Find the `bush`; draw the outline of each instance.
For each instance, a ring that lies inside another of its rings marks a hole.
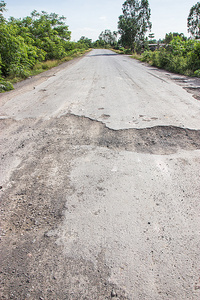
[[[173,38],[169,44],[165,48],[161,48],[153,52],[151,51],[145,51],[142,55],[142,60],[150,63],[154,66],[165,69],[172,72],[177,73],[188,75],[194,75],[199,74],[198,71],[200,68],[200,42],[195,40],[186,40],[179,36]]]
[[[200,69],[199,69],[195,71],[194,74],[195,76],[200,77]]]
[[[141,61],[146,62],[150,63],[149,62],[151,61],[152,57],[152,52],[150,51],[144,51],[146,52],[142,53],[141,57]]]
[[[36,64],[33,68],[33,70],[47,70],[58,65],[58,60],[48,60],[50,61],[41,62]]]
[[[188,65],[187,58],[180,56],[171,56],[171,58],[167,65],[166,64],[166,69],[169,71],[180,74],[186,74],[186,72],[188,69]]]
[[[13,90],[14,89],[12,84],[8,81],[7,81],[1,77],[0,78],[0,92],[5,92],[6,91]]]
[[[131,55],[132,54],[132,50],[130,49],[125,49],[124,54]]]

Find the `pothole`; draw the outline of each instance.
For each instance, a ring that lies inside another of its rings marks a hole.
[[[63,126],[67,123],[67,128],[62,133],[69,131],[74,137],[70,139],[70,143],[76,145],[94,145],[113,149],[146,153],[159,154],[169,154],[177,152],[179,150],[195,150],[200,149],[200,130],[195,130],[172,126],[158,126],[140,129],[126,129],[116,130],[108,128],[104,123],[84,116],[79,116],[71,114],[62,117]],[[58,123],[62,123],[60,119]]]
[[[200,100],[200,86],[189,86],[189,87],[187,86],[186,87],[182,87],[188,92],[191,93],[193,97],[197,100]]]

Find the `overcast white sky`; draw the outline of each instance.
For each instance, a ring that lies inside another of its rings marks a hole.
[[[39,12],[43,10],[49,13],[54,12],[60,15],[64,15],[67,19],[65,24],[69,25],[69,29],[72,33],[72,40],[77,40],[83,35],[95,41],[103,30],[108,29],[112,31],[117,30],[118,17],[122,12],[122,5],[125,0],[77,0],[4,0],[7,4],[7,11],[5,14],[5,18],[12,16],[16,18],[22,18],[28,15],[35,9]],[[190,9],[198,1],[190,0],[149,0],[151,11],[152,33],[154,33],[157,39],[164,38],[165,33],[174,32],[183,33],[188,36],[187,29],[187,19]]]

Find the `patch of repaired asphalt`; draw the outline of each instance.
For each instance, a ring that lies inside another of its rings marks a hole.
[[[85,154],[86,149],[81,146],[88,145],[95,147],[104,147],[112,149],[164,155],[174,153],[181,149],[186,150],[193,150],[200,149],[200,131],[186,129],[170,126],[160,126],[143,129],[136,129],[114,130],[107,127],[104,123],[81,116],[68,114],[58,119],[51,119],[46,121],[29,119],[16,122],[10,119],[1,120],[0,123],[6,135],[3,139],[4,148],[2,150],[1,162],[3,167],[1,172],[6,173],[6,165],[14,156],[19,161],[10,174],[9,182],[2,184],[1,195],[2,234],[1,257],[2,272],[1,299],[108,299],[112,298],[129,299],[124,290],[109,281],[110,271],[103,258],[103,249],[99,256],[99,263],[97,267],[90,262],[67,257],[63,254],[62,247],[55,244],[56,237],[48,233],[53,230],[63,221],[66,202],[66,195],[71,195],[74,191],[70,181],[71,163],[75,158]]]

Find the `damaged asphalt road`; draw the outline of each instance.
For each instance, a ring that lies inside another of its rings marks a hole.
[[[1,96],[1,163],[0,182],[1,204],[1,299],[142,299],[199,299],[200,295],[199,252],[199,242],[200,222],[199,214],[200,174],[200,103],[197,96],[187,92],[183,85],[179,86],[175,75],[155,70],[125,56],[117,55],[107,50],[94,50],[85,57],[67,66],[33,88],[32,83]]]

